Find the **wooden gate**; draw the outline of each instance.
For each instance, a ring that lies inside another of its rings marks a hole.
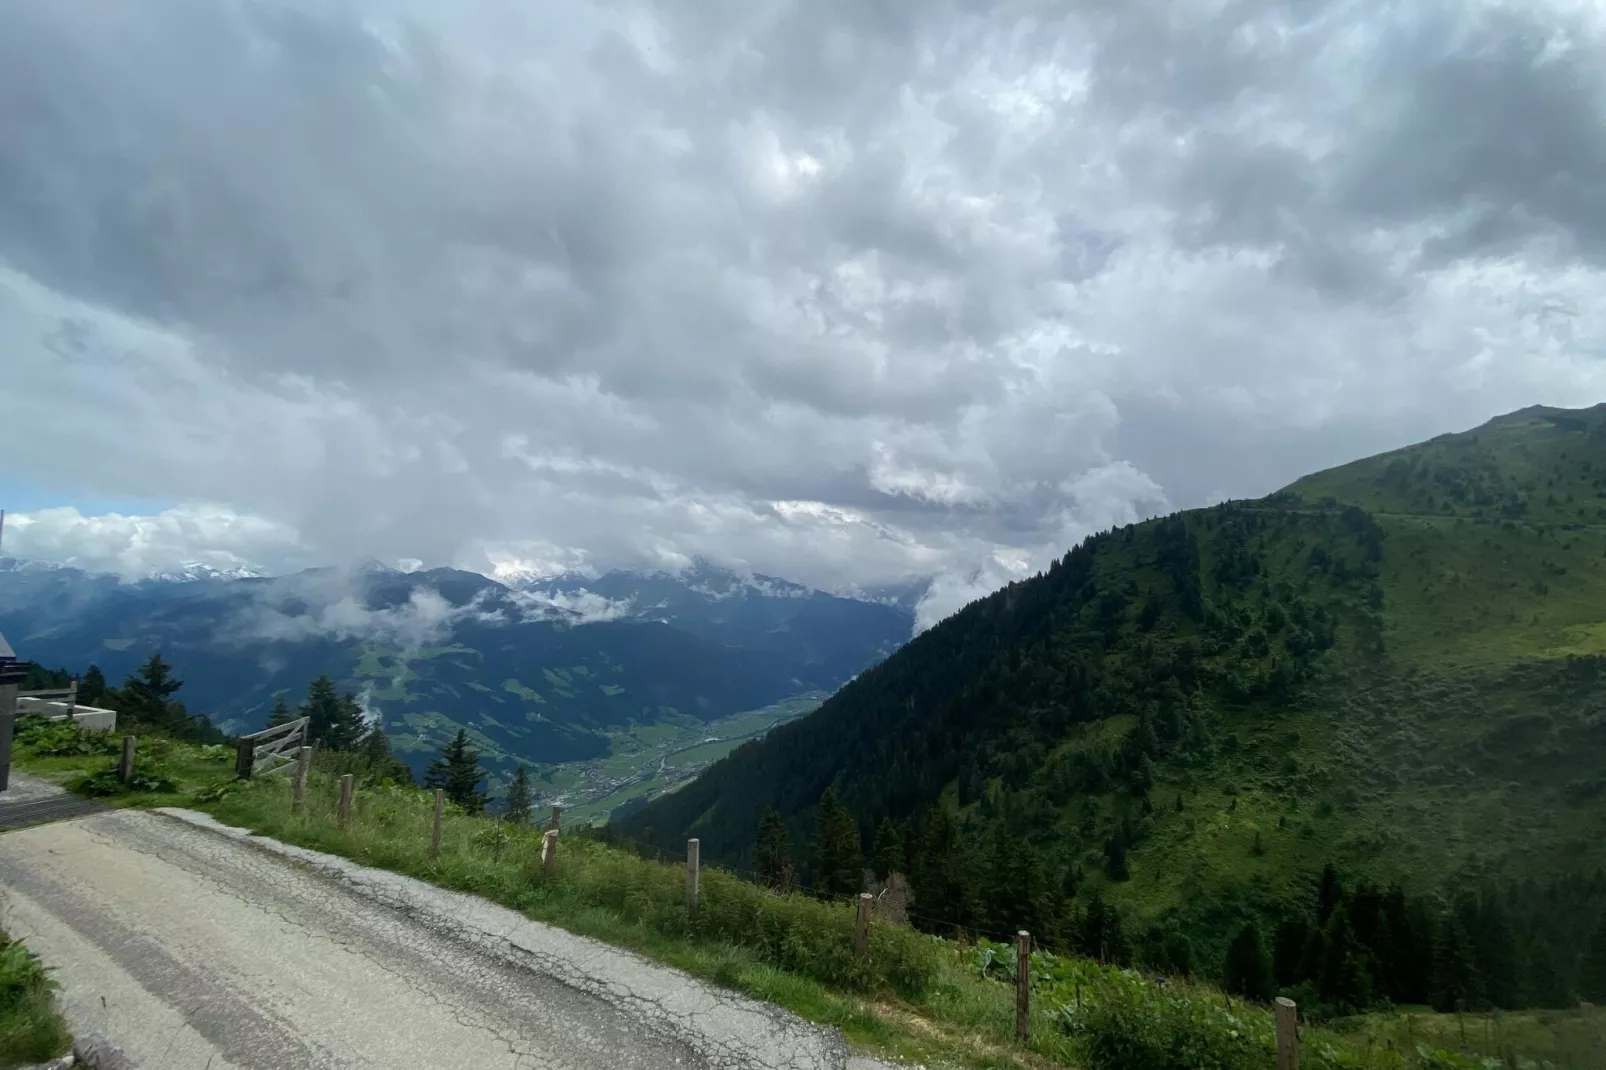
[[[239,779],[248,779],[257,773],[273,772],[294,762],[299,749],[308,742],[309,718],[304,717],[240,738],[237,743],[236,774]]]

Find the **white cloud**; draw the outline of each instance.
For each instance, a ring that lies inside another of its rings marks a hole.
[[[522,611],[524,620],[564,620],[575,625],[620,619],[630,615],[635,607],[630,600],[611,600],[590,591],[568,592],[533,589],[512,591],[512,598]]]
[[[106,11],[27,0],[0,9],[0,98],[38,101],[0,140],[0,477],[84,497],[189,503],[159,517],[51,519],[41,510],[13,549],[130,572],[210,556],[277,567],[366,557],[519,572],[670,566],[700,557],[832,588],[938,573],[924,617],[1047,561],[1090,530],[1162,508],[1267,492],[1308,470],[1464,426],[1525,403],[1586,404],[1602,400],[1606,239],[1599,175],[1606,174],[1606,49],[1599,12],[1585,4],[1338,3],[907,5],[874,16],[866,5],[421,4],[413,0],[270,1],[241,8],[191,0]]]
[[[315,637],[337,640],[361,640],[410,651],[445,641],[455,624],[466,619],[502,622],[507,620],[500,608],[488,606],[489,598],[484,595],[458,607],[428,587],[413,588],[404,604],[370,609],[348,573],[338,572],[331,575],[302,575],[292,578],[299,606],[294,612],[285,608],[283,584],[259,590],[257,603],[236,615],[225,628],[224,638],[239,642],[274,641],[299,641]]]
[[[280,567],[297,556],[300,549],[294,529],[261,518],[242,515],[224,506],[202,505],[173,508],[154,515],[82,515],[76,508],[62,507],[6,516],[3,551],[14,557],[58,562],[91,571],[115,573],[130,578],[176,570],[194,562],[220,571],[261,570],[267,560]]]

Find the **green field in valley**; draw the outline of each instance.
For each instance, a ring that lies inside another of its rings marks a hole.
[[[637,725],[611,735],[611,755],[596,760],[539,766],[535,783],[543,805],[562,804],[566,820],[592,824],[604,823],[613,810],[634,800],[645,800],[682,786],[743,742],[811,712],[827,697],[822,693],[810,693],[717,720],[701,721],[678,713],[651,725]]]

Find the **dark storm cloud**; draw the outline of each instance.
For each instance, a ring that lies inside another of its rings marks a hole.
[[[864,584],[911,573],[940,573],[926,616],[1041,563],[1089,530],[1174,506],[1263,492],[1309,468],[1470,423],[1525,402],[1592,403],[1602,394],[1603,57],[1601,16],[1586,5],[1087,1],[1078,5],[930,3],[438,4],[412,0],[178,0],[157,6],[22,0],[0,10],[0,337],[17,382],[102,416],[69,430],[9,397],[0,400],[0,456],[27,456],[32,483],[187,503],[162,517],[33,516],[18,526],[19,549],[137,568],[148,558],[206,551],[275,563],[368,554],[504,568],[680,562],[698,553],[821,584]]]

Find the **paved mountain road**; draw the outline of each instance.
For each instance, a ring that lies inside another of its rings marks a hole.
[[[0,834],[0,927],[28,942],[61,981],[63,1006],[74,1028],[104,1035],[145,1070],[304,1070],[351,1067],[576,1070],[684,1067],[688,1070],[830,1070],[878,1065],[849,1057],[839,1037],[773,1007],[727,993],[626,952],[542,925],[486,901],[221,827],[203,815],[180,811],[112,811]]]

